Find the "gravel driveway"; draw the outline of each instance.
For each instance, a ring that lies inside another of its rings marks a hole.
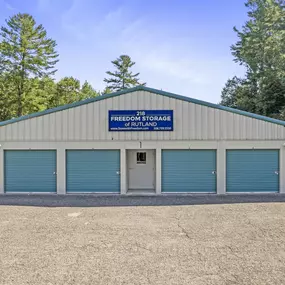
[[[0,285],[31,284],[39,285],[46,284],[105,284],[164,284],[215,284],[224,285],[237,284],[284,284],[285,276],[285,203],[272,202],[228,204],[224,202],[203,205],[151,206],[85,207],[76,207],[22,206],[0,205]],[[14,200],[15,205],[18,198],[3,196],[0,200],[0,204],[7,204],[9,199]]]

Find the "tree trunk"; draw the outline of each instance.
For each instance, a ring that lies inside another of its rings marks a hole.
[[[25,73],[25,67],[24,63],[26,55],[25,53],[22,54],[21,67],[20,76],[20,80],[18,88],[18,110],[17,114],[19,117],[23,115],[23,104],[22,99],[24,91],[24,87]]]
[[[18,102],[17,115],[18,117],[22,116],[23,111],[22,108],[22,92],[23,94],[22,89],[23,91],[22,87],[23,85],[24,84],[20,83],[22,85],[18,87]]]

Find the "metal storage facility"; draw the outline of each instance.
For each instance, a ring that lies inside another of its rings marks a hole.
[[[0,193],[56,193],[60,194],[79,193],[102,193],[133,194],[150,193],[154,194],[185,193],[215,193],[219,194],[232,193],[285,193],[284,163],[285,159],[285,122],[278,120],[150,88],[139,86],[134,88],[94,98],[14,119],[0,123]]]

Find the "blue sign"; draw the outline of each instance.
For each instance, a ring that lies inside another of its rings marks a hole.
[[[173,131],[173,110],[109,110],[109,131]]]

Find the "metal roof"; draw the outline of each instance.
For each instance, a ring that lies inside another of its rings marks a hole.
[[[110,98],[137,91],[145,91],[176,99],[217,109],[257,119],[276,124],[285,126],[285,121],[279,120],[256,114],[236,109],[227,107],[220,105],[180,95],[164,91],[143,86],[138,86],[131,88],[114,93],[106,94],[93,98],[91,98],[65,105],[35,113],[34,113],[5,121],[0,122],[0,126],[3,126],[17,122],[33,118],[72,108],[91,103]]]

